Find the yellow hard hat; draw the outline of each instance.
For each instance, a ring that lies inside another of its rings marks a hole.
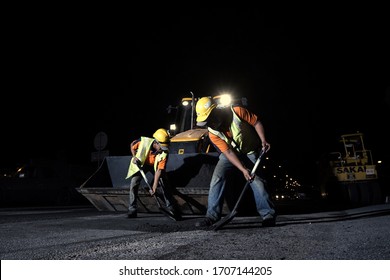
[[[156,130],[154,134],[153,133],[153,138],[158,142],[163,150],[167,150],[170,142],[169,135],[166,129],[162,128]]]
[[[206,123],[206,121],[211,112],[216,106],[210,97],[203,97],[199,99],[196,105],[196,109],[197,119],[196,117],[197,125],[200,126],[204,126]]]

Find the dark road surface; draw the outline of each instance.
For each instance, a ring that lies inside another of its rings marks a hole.
[[[175,222],[159,213],[154,214],[142,213],[135,219],[127,219],[125,213],[111,212],[100,212],[91,207],[51,208],[0,209],[0,260],[175,260],[390,260],[390,203],[370,206],[338,211],[288,215],[278,215],[276,226],[271,228],[261,228],[260,217],[237,217],[230,223],[217,231],[199,230],[193,225],[203,216],[184,216],[182,221]]]

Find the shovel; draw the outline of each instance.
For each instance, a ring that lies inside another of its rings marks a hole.
[[[158,206],[158,209],[166,216],[175,221],[177,221],[175,215],[162,206],[159,200],[155,194],[151,195],[153,196]],[[150,184],[149,183],[145,173],[142,168],[141,164],[138,160],[136,163],[142,176],[148,187],[151,192],[153,190]]]
[[[232,221],[237,214],[237,210],[246,191],[250,184],[251,180],[248,180],[245,185],[234,207],[229,214],[224,217],[220,220],[211,226],[211,229],[215,230],[215,231]],[[252,177],[254,175],[260,163],[261,159],[265,152],[263,148],[260,154],[256,161],[251,173]]]

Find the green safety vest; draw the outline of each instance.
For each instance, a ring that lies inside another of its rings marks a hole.
[[[239,153],[250,154],[254,152],[259,149],[261,143],[258,135],[254,127],[247,122],[240,119],[240,118],[235,112],[231,106],[233,114],[233,118],[232,122],[230,126],[230,132],[232,133],[232,137],[227,137],[224,133],[220,132],[208,127],[208,131],[214,134],[224,140],[231,148]]]
[[[148,155],[151,149],[152,145],[155,140],[154,138],[145,137],[141,137],[141,139],[139,147],[135,156],[141,161],[141,166],[143,166]],[[139,169],[137,165],[131,159],[130,162],[126,179],[130,178],[134,174],[139,171]],[[167,152],[163,151],[162,153],[157,154],[154,163],[154,171],[157,171],[158,163],[165,159],[168,155]]]

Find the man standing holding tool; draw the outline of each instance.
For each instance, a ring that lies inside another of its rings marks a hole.
[[[127,217],[130,218],[137,218],[137,200],[139,187],[142,179],[145,173],[150,172],[154,175],[153,183],[149,192],[151,196],[160,197],[165,203],[167,209],[159,209],[162,210],[169,211],[170,215],[176,220],[180,220],[181,216],[175,198],[174,198],[170,189],[168,179],[165,170],[169,153],[168,149],[170,141],[169,136],[166,130],[160,127],[153,135],[153,138],[143,136],[139,139],[133,141],[130,146],[130,150],[132,155],[126,179],[131,178],[129,197],[129,205]],[[162,181],[161,188],[158,188],[161,179]],[[145,183],[149,185],[149,181]],[[140,169],[143,173],[141,174]]]
[[[270,149],[270,145],[266,140],[263,126],[256,115],[245,108],[240,106],[232,106],[219,108],[210,97],[204,97],[199,99],[196,105],[197,123],[198,126],[207,126],[209,133],[209,137],[211,141],[220,153],[218,162],[214,170],[210,185],[208,200],[208,206],[206,217],[200,222],[196,223],[196,227],[210,227],[221,219],[221,214],[224,201],[224,193],[225,189],[227,172],[234,167],[238,168],[242,173],[246,180],[250,181],[250,185],[253,191],[257,211],[262,218],[262,226],[275,226],[276,214],[273,203],[270,198],[265,188],[265,184],[259,176],[255,176],[247,167],[253,166],[257,159],[261,150],[266,152]]]

